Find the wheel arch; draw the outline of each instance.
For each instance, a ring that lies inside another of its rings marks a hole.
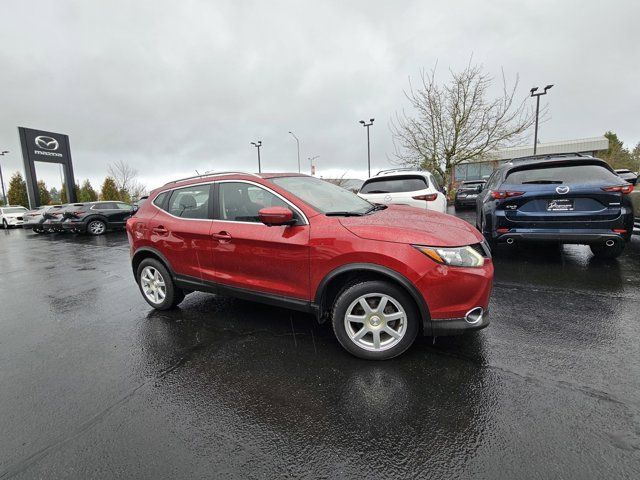
[[[321,323],[325,321],[330,312],[335,299],[345,286],[359,281],[376,280],[384,280],[393,283],[409,293],[418,308],[423,329],[430,323],[430,315],[427,303],[414,285],[403,275],[389,268],[377,264],[353,263],[336,268],[327,274],[320,283],[316,291],[314,303],[318,306],[318,319]]]
[[[151,247],[142,247],[137,250],[133,256],[131,261],[132,265],[132,270],[134,277],[136,276],[138,267],[142,261],[148,258],[152,258],[162,263],[169,272],[172,277],[176,277],[175,276],[174,272],[169,262],[164,255],[157,250]]]

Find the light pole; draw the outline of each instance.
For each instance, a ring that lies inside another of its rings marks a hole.
[[[251,142],[251,144],[257,148],[258,164],[258,172],[261,173],[261,164],[260,149],[262,145],[262,141],[260,140],[256,142]]]
[[[553,84],[545,86],[543,91],[535,93],[538,89],[538,87],[533,87],[530,91],[532,97],[536,97],[536,115],[535,120],[534,141],[534,146],[533,155],[536,155],[537,151],[538,124],[540,98],[540,96],[547,94],[548,90],[552,88]]]
[[[309,157],[308,159],[310,163],[310,174],[313,175],[314,175],[314,168],[313,161],[320,157],[317,155],[313,157]]]
[[[6,195],[2,173],[1,163],[0,165],[0,183],[2,186],[3,203],[6,205],[8,204]],[[4,156],[6,154],[11,152],[8,151],[0,151],[0,156]]]
[[[301,173],[300,154],[300,145],[298,137],[291,131],[287,132],[292,135],[296,141],[297,145],[297,153],[298,169],[298,173]]]
[[[367,124],[364,120],[360,120],[359,123],[366,127],[367,131],[367,149],[368,169],[368,177],[371,177],[371,173],[370,152],[370,137],[369,128],[373,123],[375,118],[371,118]]]

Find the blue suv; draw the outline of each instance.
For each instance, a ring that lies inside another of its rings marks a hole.
[[[516,159],[499,167],[492,175],[477,199],[477,211],[476,226],[484,235],[491,246],[503,242],[509,244],[528,241],[553,242],[565,244],[588,244],[594,255],[605,258],[615,258],[621,254],[633,231],[633,209],[628,195],[635,187],[621,179],[605,161],[588,156],[573,154],[568,156],[531,157],[523,159]]]

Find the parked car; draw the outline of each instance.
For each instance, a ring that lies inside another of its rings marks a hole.
[[[629,194],[635,188],[617,176],[607,163],[597,158],[575,155],[571,156],[543,157],[510,162],[498,168],[490,178],[486,186],[477,199],[477,226],[492,245],[501,242],[511,243],[523,241],[534,241],[583,244],[589,245],[594,255],[606,258],[614,258],[621,254],[633,230],[633,215]]]
[[[634,188],[634,191],[629,194],[629,198],[630,198],[634,213],[634,225],[633,234],[640,235],[640,188]]]
[[[373,203],[383,204],[408,205],[423,209],[445,213],[447,205],[446,195],[443,188],[439,185],[435,178],[430,172],[413,170],[398,169],[379,172],[377,175],[366,180],[358,194],[362,198]]]
[[[476,208],[476,200],[478,195],[483,189],[486,182],[485,180],[472,180],[470,181],[464,181],[459,184],[455,194],[454,204],[454,208],[458,210],[464,207],[469,207]]]
[[[45,233],[46,231],[43,225],[45,221],[44,213],[52,209],[58,209],[62,207],[62,205],[46,205],[30,211],[26,212],[23,217],[24,219],[23,228],[28,228],[32,229],[35,233]]]
[[[41,224],[41,229],[37,229],[35,233],[45,233],[64,232],[62,225],[65,219],[64,212],[71,204],[64,204],[62,205],[57,205],[43,211],[42,215],[44,220]]]
[[[346,350],[363,359],[386,359],[399,355],[411,345],[419,332],[435,336],[455,334],[486,327],[489,322],[487,311],[493,276],[493,266],[489,249],[481,234],[467,223],[452,216],[429,210],[397,205],[386,206],[373,204],[346,190],[316,178],[298,174],[268,174],[218,173],[171,182],[156,190],[127,223],[133,272],[143,297],[153,308],[161,310],[176,307],[193,290],[225,294],[312,313],[320,321],[331,319],[337,339]]]
[[[632,171],[628,169],[617,169],[616,168],[615,173],[626,181],[634,185],[638,184],[637,183],[638,177],[638,173]]]
[[[8,228],[22,226],[24,220],[23,217],[26,212],[29,210],[22,206],[14,206],[9,205],[0,207],[0,224],[4,230]]]
[[[130,205],[123,202],[113,201],[97,201],[70,205],[63,213],[65,219],[61,226],[67,231],[82,233],[87,233],[93,235],[102,235],[108,230],[121,229],[125,227],[126,220],[134,213],[135,209]]]

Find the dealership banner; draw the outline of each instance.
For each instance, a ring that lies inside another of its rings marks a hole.
[[[30,208],[34,208],[40,205],[35,166],[35,162],[58,163],[63,165],[64,169],[65,182],[68,198],[70,203],[76,202],[74,185],[75,185],[68,135],[22,127],[18,127],[21,144]]]

